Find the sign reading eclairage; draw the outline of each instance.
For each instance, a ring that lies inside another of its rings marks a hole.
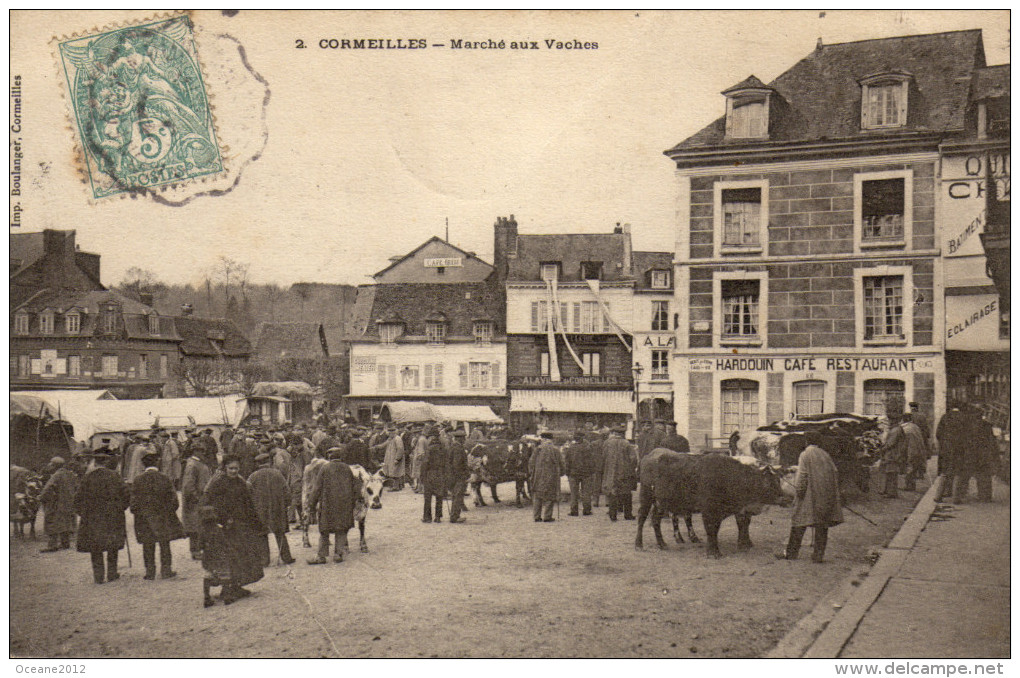
[[[433,267],[437,268],[452,267],[462,267],[462,257],[449,257],[447,258],[426,258],[422,261],[424,262],[424,267]]]
[[[741,371],[781,372],[788,371],[883,372],[916,372],[934,369],[934,361],[930,358],[900,357],[807,357],[785,357],[693,358],[689,361],[689,371],[712,372]]]

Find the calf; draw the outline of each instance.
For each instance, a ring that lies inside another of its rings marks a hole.
[[[661,550],[666,548],[661,531],[661,519],[667,512],[671,519],[675,541],[679,544],[684,542],[679,530],[678,514],[684,517],[690,541],[695,544],[700,541],[693,528],[692,521],[694,498],[688,495],[689,489],[696,486],[691,477],[696,462],[694,457],[658,447],[645,455],[639,463],[639,507],[635,548],[639,550],[643,548],[643,526],[650,513],[657,544]]]
[[[354,518],[358,525],[360,549],[361,553],[367,553],[368,549],[365,537],[365,523],[369,508],[376,509],[381,509],[381,493],[388,480],[381,471],[371,474],[359,465],[351,465],[351,470],[355,478],[359,480],[361,488],[360,495],[355,502]]]

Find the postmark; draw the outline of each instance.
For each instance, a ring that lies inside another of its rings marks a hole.
[[[182,184],[224,172],[224,160],[218,141],[208,94],[196,50],[191,19],[186,14],[174,17],[80,36],[58,42],[60,67],[92,197],[98,199]]]

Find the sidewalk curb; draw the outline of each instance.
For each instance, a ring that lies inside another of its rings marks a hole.
[[[836,658],[856,630],[862,618],[884,589],[889,580],[899,572],[908,554],[927,524],[936,507],[935,498],[943,483],[943,477],[939,476],[918,503],[888,545],[881,550],[879,558],[869,571],[866,579],[858,586],[852,585],[857,575],[851,575],[818,602],[813,610],[796,624],[765,657],[770,658]]]

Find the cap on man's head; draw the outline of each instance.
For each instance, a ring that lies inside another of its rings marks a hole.
[[[254,460],[256,464],[260,464],[268,463],[272,458],[270,454],[264,452],[257,455]]]
[[[51,458],[49,463],[54,466],[62,466],[65,464],[65,460],[59,456],[55,456]]]
[[[453,431],[452,435],[455,437],[466,437],[467,433],[464,429],[457,429]]]

